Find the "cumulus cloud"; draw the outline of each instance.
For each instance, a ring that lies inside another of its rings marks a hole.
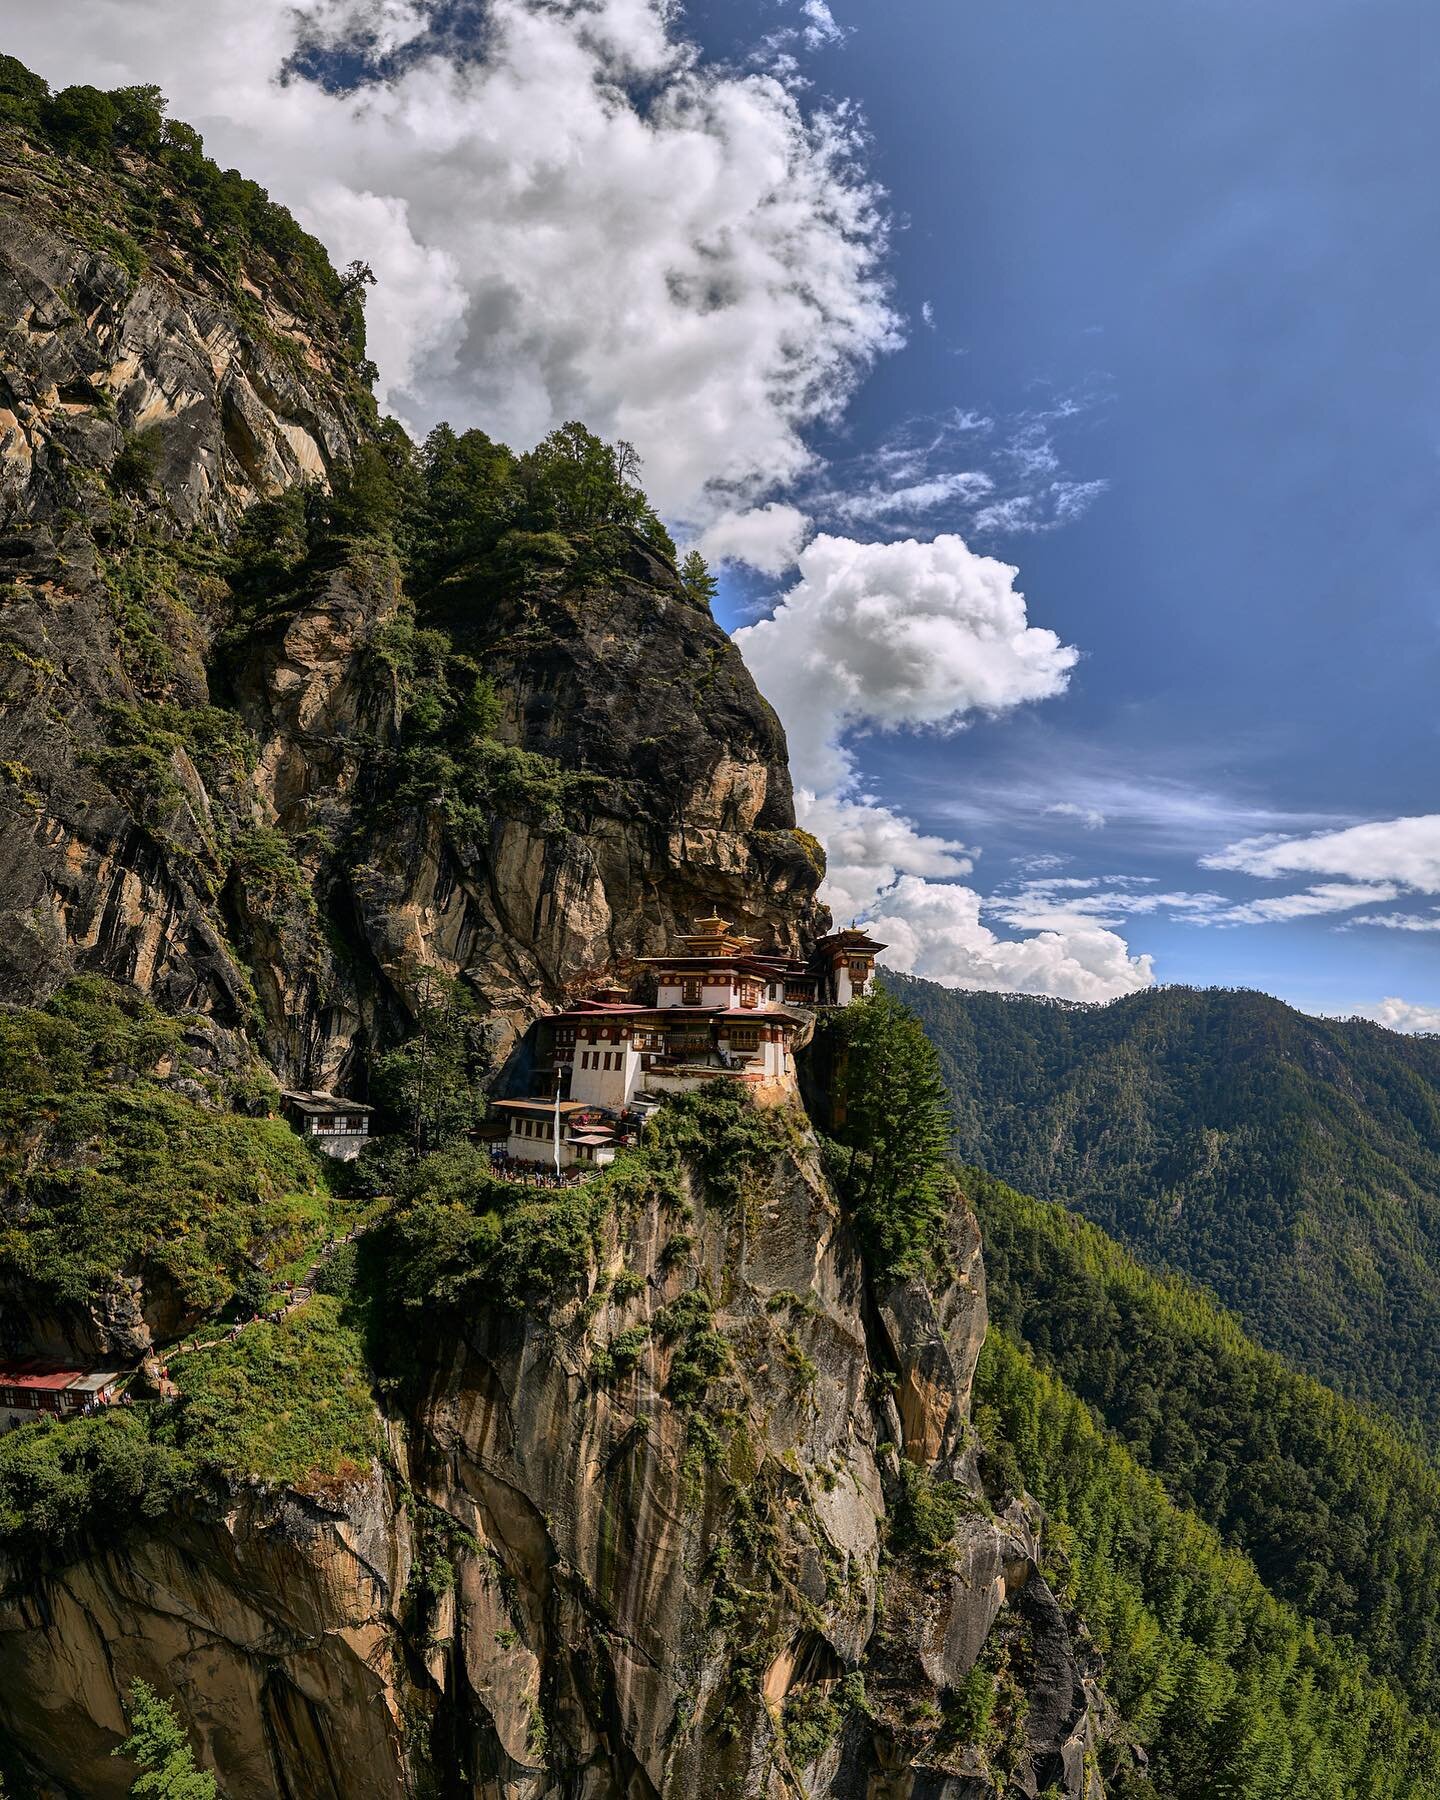
[[[1440,932],[1440,913],[1421,914],[1407,913],[1392,913],[1388,914],[1365,915],[1348,922],[1356,926],[1373,926],[1410,933]]]
[[[976,712],[992,714],[1063,692],[1079,653],[1048,629],[1030,625],[1014,567],[976,554],[956,535],[878,545],[822,534],[799,555],[799,581],[783,596],[773,616],[737,632],[736,641],[786,725],[798,781],[818,793],[839,793],[854,776],[853,757],[841,740],[854,728],[955,730]]]
[[[906,870],[913,876],[945,878],[970,874],[974,863],[964,844],[921,832],[909,821],[875,801],[817,794],[803,789],[796,794],[800,822],[825,844],[829,863],[823,897],[842,924],[869,914]]]
[[[1360,1015],[1397,1031],[1409,1033],[1440,1033],[1440,1006],[1413,1003],[1397,997],[1387,997],[1374,1007],[1366,1009]]]
[[[810,528],[808,516],[798,508],[778,501],[740,511],[728,510],[710,524],[695,545],[710,562],[740,562],[768,575],[779,575],[794,565]]]
[[[901,338],[880,267],[886,235],[879,197],[862,172],[857,121],[842,108],[805,113],[795,93],[772,75],[710,67],[676,34],[666,0],[488,0],[482,56],[461,58],[424,33],[444,15],[436,0],[210,0],[199,15],[191,0],[74,0],[64,8],[22,8],[7,23],[7,47],[57,82],[158,82],[222,163],[238,163],[292,207],[341,260],[364,255],[380,277],[371,302],[372,345],[385,400],[417,429],[445,416],[525,446],[570,416],[637,444],[653,499],[669,516],[699,525],[810,468],[805,428],[837,414],[866,365]],[[386,79],[372,73],[351,93],[327,92],[295,58],[317,43],[404,54]]]
[[[1131,956],[1123,939],[1075,907],[1051,930],[1047,921],[1029,937],[1006,940],[982,921],[982,896],[956,879],[972,872],[972,852],[961,842],[920,831],[913,822],[861,793],[850,735],[871,730],[957,730],[974,714],[994,714],[1063,692],[1078,655],[1052,632],[1030,624],[1012,567],[974,553],[956,536],[883,545],[821,535],[800,554],[799,579],[782,598],[773,617],[737,632],[737,642],[786,725],[800,786],[800,819],[828,846],[829,872],[822,896],[842,921],[862,917],[889,946],[885,959],[890,966],[958,986],[1035,992],[1088,1000],[1112,998],[1153,981],[1150,959]]]
[[[1153,984],[1154,974],[1150,956],[1132,956],[1123,938],[1109,929],[1083,921],[1068,920],[1063,930],[1044,930],[1023,939],[1001,939],[981,921],[981,897],[969,887],[926,881],[906,874],[882,898],[871,915],[870,929],[889,945],[884,961],[897,969],[955,986],[1001,991],[1023,991],[1086,1001],[1108,1000]]]
[[[1403,887],[1428,893],[1440,893],[1440,815],[1424,815],[1369,823],[1299,837],[1270,835],[1242,840],[1202,859],[1203,866],[1242,872],[1268,878],[1310,873],[1355,879],[1397,883]]]

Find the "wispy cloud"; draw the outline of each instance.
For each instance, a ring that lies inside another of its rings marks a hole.
[[[1422,914],[1404,913],[1362,915],[1347,923],[1356,927],[1369,926],[1410,933],[1440,932],[1440,913]]]
[[[1388,880],[1422,893],[1440,893],[1440,813],[1368,822],[1300,837],[1269,833],[1234,842],[1201,860],[1206,867],[1239,871],[1268,879],[1299,874],[1325,874],[1352,878]]]
[[[796,490],[798,499],[821,521],[869,524],[897,536],[943,511],[946,526],[977,538],[1044,533],[1079,519],[1109,488],[1106,478],[1080,478],[1067,471],[1061,433],[1103,404],[1103,394],[1062,397],[1049,406],[998,419],[979,412],[958,410],[909,420],[875,449],[835,465],[824,480]],[[924,323],[934,327],[934,310],[927,301],[921,310]]]

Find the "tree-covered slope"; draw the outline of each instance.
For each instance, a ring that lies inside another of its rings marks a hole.
[[[1191,1509],[1252,1560],[1270,1590],[1338,1637],[1350,1639],[1431,1717],[1440,1711],[1440,1473],[1385,1421],[1356,1407],[1259,1345],[1200,1291],[1179,1279],[1152,1276],[1101,1232],[1054,1205],[1034,1201],[975,1173],[965,1183],[982,1222],[992,1320],[1097,1412],[1138,1462],[1158,1477],[1175,1502]]]
[[[952,990],[890,974],[886,980],[921,1017],[938,1050],[954,1103],[959,1154],[1014,1186],[1082,1212],[1152,1265],[1184,1273],[1210,1287],[1258,1339],[1345,1393],[1378,1403],[1440,1437],[1440,1040],[1401,1036],[1365,1022],[1313,1019],[1259,993],[1161,988],[1097,1008]]]
[[[1103,1658],[1104,1684],[1144,1762],[1106,1775],[1111,1800],[1401,1800],[1431,1800],[1440,1790],[1440,1737],[1427,1713],[1411,1705],[1348,1644],[1339,1644],[1268,1590],[1250,1562],[1168,1493],[1095,1419],[1088,1407],[1005,1332],[992,1329],[979,1365],[975,1394],[988,1480],[997,1502],[1022,1483],[1047,1507],[1050,1554],[1057,1591],[1083,1618]]]

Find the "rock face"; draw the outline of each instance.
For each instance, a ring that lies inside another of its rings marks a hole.
[[[391,1472],[323,1500],[238,1494],[227,1508],[11,1587],[0,1609],[0,1722],[59,1793],[119,1796],[126,1784],[107,1754],[122,1730],[118,1692],[137,1673],[174,1696],[231,1800],[334,1800],[428,1793],[483,1796],[789,1794],[988,1797],[1001,1793],[1096,1799],[1093,1690],[1084,1653],[1040,1572],[1036,1520],[1019,1500],[994,1513],[976,1478],[966,1399],[985,1316],[972,1216],[956,1213],[954,1279],[938,1289],[907,1282],[904,1306],[871,1293],[799,1115],[791,1139],[749,1182],[744,1204],[721,1203],[692,1170],[679,1197],[648,1201],[609,1225],[590,1284],[548,1317],[484,1308],[438,1336],[416,1401],[389,1425]],[[956,1486],[965,1510],[954,1544],[941,1557],[914,1556],[894,1533],[905,1465],[913,1478]],[[946,1707],[977,1665],[1001,1687],[1009,1729],[977,1745],[958,1738]],[[694,1355],[696,1331],[723,1340],[723,1366],[700,1397],[676,1389],[676,1365]],[[411,1575],[438,1548],[453,1567],[453,1583],[428,1589]],[[877,1344],[868,1321],[882,1310],[888,1320]]]
[[[724,632],[683,594],[673,567],[636,538],[623,571],[588,587],[542,582],[446,621],[506,696],[505,738],[593,777],[588,804],[560,829],[497,813],[483,842],[459,840],[427,809],[370,834],[365,826],[400,731],[399,694],[375,643],[404,605],[394,560],[372,546],[306,577],[269,621],[249,622],[240,666],[220,668],[238,616],[215,546],[254,502],[345,469],[375,432],[334,321],[301,323],[283,269],[266,264],[227,287],[157,246],[142,277],[82,241],[57,196],[66,171],[0,128],[0,689],[6,710],[0,754],[0,997],[36,999],[78,966],[131,982],[166,1005],[253,1030],[282,1077],[301,1086],[364,1085],[368,1056],[406,1021],[422,966],[463,976],[493,1018],[495,1057],[579,976],[664,947],[692,917],[718,903],[749,929],[792,950],[821,922],[813,897],[821,871],[814,847],[796,833],[783,733]],[[248,876],[237,848],[255,828],[276,829],[345,941],[283,914],[272,885]],[[94,217],[118,209],[125,171],[75,174]],[[225,723],[240,734],[209,759],[196,748]]]

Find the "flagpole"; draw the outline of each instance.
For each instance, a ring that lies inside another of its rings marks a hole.
[[[561,1117],[560,1108],[560,1094],[561,1082],[557,1068],[554,1119],[554,1160],[555,1172],[559,1175],[561,1171],[560,1140]]]

